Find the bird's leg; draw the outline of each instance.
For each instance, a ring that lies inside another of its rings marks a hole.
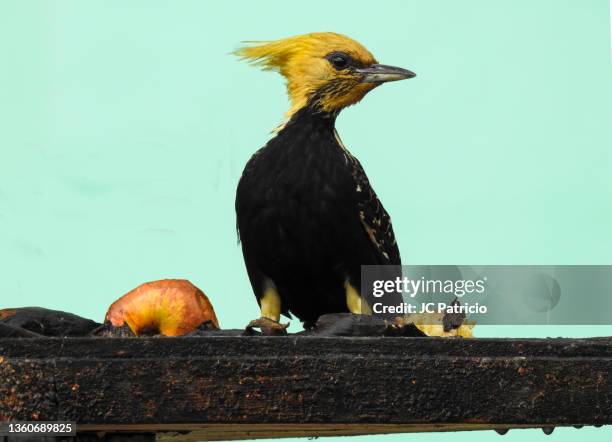
[[[259,328],[264,335],[286,335],[286,330],[289,324],[283,324],[279,323],[281,311],[281,300],[277,290],[273,284],[267,284],[267,287],[260,301],[261,318],[251,321],[247,326],[245,331],[251,335],[254,328]]]
[[[347,281],[345,284],[346,301],[348,309],[351,313],[356,314],[372,315],[371,309],[367,302],[363,299],[361,297],[358,291]]]

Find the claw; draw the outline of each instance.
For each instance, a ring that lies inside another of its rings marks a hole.
[[[250,335],[256,334],[255,328],[259,328],[262,334],[268,336],[282,336],[287,335],[286,329],[288,328],[289,324],[282,324],[278,322],[268,318],[264,317],[259,318],[251,321],[247,326],[245,330],[245,334]]]

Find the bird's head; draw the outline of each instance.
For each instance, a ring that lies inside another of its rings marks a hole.
[[[235,54],[244,59],[251,61],[267,70],[276,70],[286,78],[288,94],[291,101],[291,109],[286,113],[288,117],[305,106],[310,106],[319,111],[334,113],[361,100],[366,93],[385,82],[412,78],[416,74],[406,69],[378,64],[372,54],[361,44],[343,35],[332,33],[310,33],[270,42],[254,42],[237,50]]]

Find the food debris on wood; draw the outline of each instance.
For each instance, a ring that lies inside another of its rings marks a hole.
[[[7,308],[0,310],[0,324],[25,330],[41,336],[52,337],[72,337],[85,336],[100,325],[100,324],[92,320],[81,317],[71,313],[38,307],[24,307],[22,308]],[[9,331],[6,328],[0,335],[3,336]]]
[[[396,319],[397,325],[413,324],[427,336],[448,337],[463,337],[468,338],[473,337],[473,330],[475,323],[467,320],[465,314],[461,313],[422,313],[420,314],[409,314]]]

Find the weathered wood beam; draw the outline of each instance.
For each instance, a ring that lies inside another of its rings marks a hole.
[[[168,338],[68,338],[0,339],[0,420],[76,420],[80,432],[157,432],[159,440],[217,440],[382,433],[612,424],[612,339],[479,339],[291,336],[281,337],[241,337],[219,336]]]

